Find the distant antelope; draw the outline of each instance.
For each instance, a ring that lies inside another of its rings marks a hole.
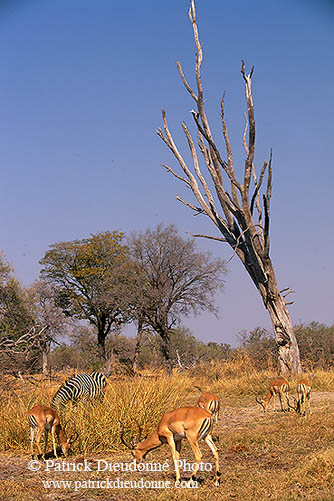
[[[210,412],[215,419],[216,424],[218,421],[220,406],[220,402],[218,397],[214,394],[209,392],[205,392],[198,398],[197,403],[196,405]]]
[[[198,444],[199,439],[204,440],[211,450],[215,458],[216,464],[216,472],[215,485],[219,486],[220,474],[218,452],[211,436],[213,421],[212,414],[201,407],[183,407],[164,414],[157,427],[150,436],[143,441],[139,442],[141,431],[138,424],[139,432],[137,442],[132,438],[129,444],[124,440],[124,428],[122,428],[121,437],[122,443],[131,449],[133,457],[139,462],[146,457],[150,451],[159,447],[166,442],[169,445],[175,465],[176,481],[180,481],[180,473],[179,469],[180,461],[181,440],[186,437],[196,457],[196,466],[193,471],[190,481],[194,481],[201,462],[202,456]]]
[[[43,405],[39,405],[32,408],[28,413],[28,419],[30,427],[31,439],[31,454],[34,455],[34,435],[37,430],[37,434],[36,443],[39,453],[42,454],[40,443],[43,432],[44,432],[45,438],[43,459],[45,457],[48,439],[48,433],[50,432],[52,437],[54,454],[57,459],[57,456],[55,436],[59,438],[63,454],[67,456],[69,452],[70,446],[77,437],[68,439],[67,438],[61,426],[59,417],[55,410]]]
[[[289,400],[288,403],[289,407],[294,409],[298,413],[303,416],[307,415],[306,414],[307,408],[310,409],[310,397],[311,387],[309,383],[306,379],[302,379],[297,382],[297,387],[298,401],[293,397],[291,398],[295,401],[295,405],[291,405]]]
[[[276,410],[276,397],[278,396],[280,403],[282,411],[288,410],[288,401],[289,383],[283,378],[278,378],[273,380],[270,386],[266,396],[263,400],[256,397],[256,402],[261,405],[264,411],[265,412],[270,401],[273,396],[274,404],[274,410]]]

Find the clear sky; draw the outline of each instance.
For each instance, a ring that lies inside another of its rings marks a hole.
[[[176,224],[182,234],[200,232],[218,235],[207,219],[196,217],[174,198],[176,194],[190,199],[183,186],[160,166],[163,162],[177,168],[169,152],[154,131],[161,126],[161,107],[166,108],[168,121],[177,141],[183,142],[179,123],[184,119],[191,124],[189,112],[194,106],[177,73],[176,62],[180,59],[189,82],[194,83],[194,46],[188,14],[189,0],[152,1],[80,0],[3,0],[0,4],[0,84],[1,238],[0,247],[15,268],[17,278],[28,286],[39,276],[39,261],[50,245],[56,242],[83,238],[100,231],[119,230],[126,232],[154,227],[159,223]],[[242,146],[245,104],[243,83],[240,71],[242,58],[248,69],[254,64],[253,92],[257,130],[256,143],[256,162],[259,169],[273,147],[272,255],[280,288],[291,287],[296,293],[290,309],[294,323],[316,321],[333,324],[333,119],[333,65],[334,31],[333,2],[317,0],[233,0],[197,0],[198,25],[204,52],[203,77],[208,114],[215,132],[219,138],[219,99],[225,90],[226,114],[235,157],[241,172],[245,155]],[[235,257],[230,263],[224,293],[215,299],[220,310],[219,320],[207,314],[183,322],[198,338],[207,341],[235,343],[238,331],[259,326],[270,327],[270,321],[255,288]],[[225,244],[201,239],[198,247],[229,260],[233,251]]]

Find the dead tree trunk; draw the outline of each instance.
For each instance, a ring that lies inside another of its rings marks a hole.
[[[280,373],[294,372],[301,373],[299,351],[285,297],[291,292],[289,288],[279,291],[276,281],[274,268],[269,255],[270,245],[269,230],[272,181],[272,155],[263,165],[257,176],[253,160],[255,153],[255,129],[254,108],[251,88],[253,68],[247,76],[243,61],[241,71],[245,84],[246,100],[248,109],[244,134],[244,145],[246,156],[242,182],[237,180],[232,150],[224,114],[224,95],[221,100],[221,109],[222,129],[227,155],[226,161],[222,158],[212,134],[205,111],[201,74],[201,68],[203,55],[198,33],[194,0],[191,0],[189,15],[192,25],[197,52],[196,57],[196,92],[192,89],[185,77],[180,63],[178,61],[178,70],[184,85],[194,101],[197,109],[191,111],[198,137],[197,145],[210,179],[202,174],[198,152],[192,136],[185,122],[181,123],[192,157],[193,168],[189,168],[175,143],[168,126],[165,111],[162,109],[163,129],[157,130],[158,134],[172,152],[183,172],[180,176],[168,165],[163,165],[169,172],[191,189],[199,205],[198,206],[177,196],[177,199],[196,213],[207,215],[221,233],[223,238],[206,235],[193,235],[217,240],[228,243],[233,248],[233,255],[237,255],[246,269],[262,298],[265,307],[269,312],[274,330],[279,359]],[[266,177],[266,185],[261,199],[261,189]]]

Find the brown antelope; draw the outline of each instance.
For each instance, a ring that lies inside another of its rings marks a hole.
[[[34,437],[36,430],[37,432],[36,444],[40,455],[42,453],[40,443],[43,432],[45,436],[45,441],[43,458],[45,458],[49,432],[51,433],[53,444],[53,449],[55,457],[58,458],[56,448],[55,435],[59,438],[63,455],[68,456],[70,446],[76,438],[67,439],[67,438],[61,426],[59,417],[55,410],[43,405],[39,405],[32,408],[28,413],[28,420],[30,425],[31,441],[31,454],[34,455]]]
[[[216,423],[218,422],[219,413],[220,407],[220,402],[218,397],[214,394],[209,392],[205,392],[198,398],[196,406],[201,407],[211,413],[214,418]]]
[[[292,397],[295,401],[295,405],[291,405],[289,399],[288,402],[289,407],[294,409],[298,413],[303,416],[307,415],[306,414],[306,410],[310,408],[310,397],[311,387],[309,383],[306,379],[302,379],[297,382],[297,388],[298,400]]]
[[[256,397],[256,402],[260,404],[265,412],[270,401],[273,396],[274,410],[276,410],[276,397],[278,396],[280,403],[282,411],[289,410],[285,404],[285,402],[288,406],[288,399],[289,385],[287,381],[283,378],[278,378],[272,381],[266,396],[263,400]]]
[[[130,444],[126,443],[123,437],[124,431],[122,427],[121,439],[122,443],[132,450],[133,457],[139,462],[144,459],[150,451],[159,447],[164,443],[168,443],[173,457],[175,467],[176,481],[180,481],[180,470],[179,472],[181,444],[183,438],[187,438],[195,456],[196,460],[196,465],[193,469],[192,475],[189,481],[191,482],[196,479],[196,474],[200,466],[202,457],[198,443],[200,439],[204,440],[211,450],[215,458],[216,466],[216,472],[215,485],[218,486],[220,478],[219,459],[217,449],[212,439],[211,434],[213,423],[212,413],[200,407],[183,407],[164,414],[157,427],[150,436],[138,443],[141,431],[138,424],[139,432],[136,442],[132,437]]]

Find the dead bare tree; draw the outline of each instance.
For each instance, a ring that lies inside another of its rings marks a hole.
[[[37,361],[42,354],[42,366],[47,357],[49,348],[51,342],[56,342],[52,337],[49,331],[49,325],[35,325],[28,331],[15,340],[4,336],[0,341],[0,372],[16,374],[19,370],[23,370],[26,364],[33,366],[39,363]]]
[[[222,131],[228,160],[224,160],[217,146],[210,128],[205,109],[201,73],[201,67],[203,59],[202,47],[199,39],[194,0],[191,0],[189,15],[192,24],[195,43],[197,51],[195,72],[197,91],[193,90],[183,72],[180,61],[177,65],[182,82],[196,104],[197,111],[191,110],[198,136],[199,155],[193,138],[185,122],[182,125],[192,157],[193,168],[189,167],[174,141],[167,123],[166,114],[162,109],[163,129],[158,129],[157,133],[174,155],[184,174],[180,175],[167,165],[162,164],[170,173],[191,189],[199,205],[199,207],[177,195],[177,199],[196,213],[208,216],[221,233],[223,238],[200,234],[192,236],[209,238],[228,243],[233,248],[233,254],[238,256],[258,290],[271,318],[278,350],[280,373],[294,372],[301,373],[299,351],[290,316],[285,298],[291,292],[289,288],[279,291],[276,280],[274,268],[269,254],[270,248],[269,226],[270,220],[270,205],[272,186],[272,154],[270,153],[269,161],[265,161],[258,175],[254,165],[255,143],[255,130],[254,107],[251,88],[253,69],[247,75],[243,60],[241,71],[245,84],[246,99],[248,110],[243,142],[246,154],[242,183],[238,181],[234,165],[232,150],[224,113],[224,94],[221,100],[220,106],[222,123]],[[200,156],[202,157],[211,181],[207,181],[201,170],[200,163]],[[261,190],[266,178],[266,185],[261,199]]]

